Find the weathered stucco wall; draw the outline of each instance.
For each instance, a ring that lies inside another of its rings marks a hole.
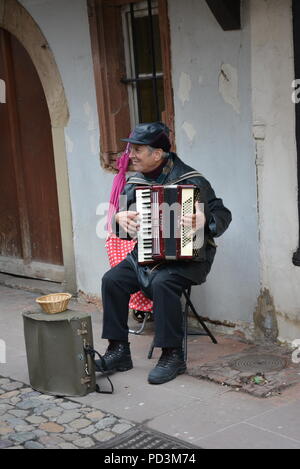
[[[96,236],[96,227],[100,217],[96,215],[97,204],[108,200],[112,179],[112,174],[105,174],[100,167],[99,148],[99,130],[89,30],[86,0],[22,0],[21,2],[37,23],[45,36],[54,55],[61,76],[67,99],[70,116],[68,125],[65,129],[65,135],[72,209],[73,229],[77,282],[77,288],[87,294],[100,296],[100,287],[101,277],[108,268],[108,263],[103,241]]]
[[[292,254],[297,246],[297,200],[296,157],[294,127],[294,108],[291,98],[293,74],[293,56],[290,0],[243,0],[242,5],[242,31],[223,32],[204,0],[170,0],[169,5],[177,148],[180,157],[204,174],[211,183],[217,194],[232,211],[233,221],[228,231],[217,242],[219,246],[217,256],[207,282],[193,290],[193,299],[203,315],[213,320],[235,324],[242,330],[252,332],[253,313],[257,327],[264,324],[263,315],[268,311],[281,340],[291,340],[300,335],[299,318],[300,293],[298,288],[300,272],[291,262]],[[77,284],[79,289],[87,294],[100,296],[100,279],[109,266],[103,242],[96,234],[96,227],[101,215],[95,213],[99,203],[108,201],[113,176],[100,169],[99,150],[99,131],[88,21],[85,0],[21,0],[23,4],[42,30],[54,55],[64,86],[70,117],[65,135],[72,208]]]
[[[247,10],[243,11],[243,31],[224,32],[217,23],[204,0],[172,0],[169,4],[171,31],[176,130],[178,153],[185,161],[198,169],[210,180],[218,195],[233,212],[233,222],[228,232],[218,241],[219,251],[208,282],[194,291],[196,302],[205,316],[222,321],[251,321],[259,291],[258,278],[258,256],[254,151],[251,137],[250,80],[250,43]],[[102,171],[99,161],[99,133],[86,3],[84,0],[21,0],[41,28],[53,53],[61,75],[69,107],[70,120],[65,132],[72,207],[76,268],[78,288],[88,294],[100,295],[100,278],[109,267],[103,241],[96,237],[96,226],[100,216],[95,215],[98,203],[108,201],[113,176]]]
[[[175,106],[176,137],[179,156],[204,174],[211,183],[217,194],[232,211],[233,221],[229,229],[222,238],[217,240],[218,250],[214,265],[206,283],[202,287],[194,288],[193,297],[203,315],[215,320],[237,323],[243,330],[243,322],[252,322],[257,298],[259,294],[259,263],[256,186],[255,158],[254,143],[252,138],[250,29],[248,7],[248,2],[243,2],[241,31],[223,32],[204,0],[173,0],[169,2],[172,49],[172,66]]]
[[[292,83],[294,75],[292,21],[291,0],[251,0],[252,74],[254,133],[257,145],[257,168],[259,201],[260,247],[262,296],[271,296],[277,324],[279,340],[289,341],[300,337],[300,269],[292,264],[292,255],[297,248],[298,240],[297,185],[297,167],[295,137],[295,112],[292,100]]]

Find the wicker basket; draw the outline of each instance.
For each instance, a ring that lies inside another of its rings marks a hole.
[[[56,293],[54,294],[50,294],[37,298],[36,301],[42,308],[46,313],[50,314],[54,314],[59,313],[64,311],[68,308],[68,304],[72,296],[71,294],[67,293]]]

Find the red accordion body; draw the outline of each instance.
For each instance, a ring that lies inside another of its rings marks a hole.
[[[195,210],[195,201],[200,198],[199,189],[193,185],[176,185],[162,186],[158,185],[156,186],[142,186],[136,188],[136,200],[137,204],[136,209],[140,217],[140,229],[138,233],[138,257],[139,263],[150,263],[154,261],[166,260],[193,259],[196,255],[194,241],[192,231],[190,227],[184,227],[180,225],[182,216],[189,214],[193,214]]]

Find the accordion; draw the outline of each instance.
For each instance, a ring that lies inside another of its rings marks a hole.
[[[195,185],[175,185],[163,186],[155,185],[153,186],[142,186],[136,188],[136,210],[139,214],[140,218],[140,228],[137,235],[138,247],[138,262],[142,264],[154,262],[162,260],[190,260],[198,256],[203,243],[203,237],[194,235],[191,227],[183,226],[180,225],[182,216],[194,214],[195,210],[195,201],[200,202],[200,191]]]

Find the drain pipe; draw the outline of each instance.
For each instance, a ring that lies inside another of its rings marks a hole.
[[[295,266],[300,266],[300,102],[295,104],[296,126],[296,136],[297,158],[297,167],[298,189],[298,249],[293,255],[292,261]],[[293,24],[294,53],[295,79],[300,79],[300,4],[299,0],[293,0],[292,4]]]

